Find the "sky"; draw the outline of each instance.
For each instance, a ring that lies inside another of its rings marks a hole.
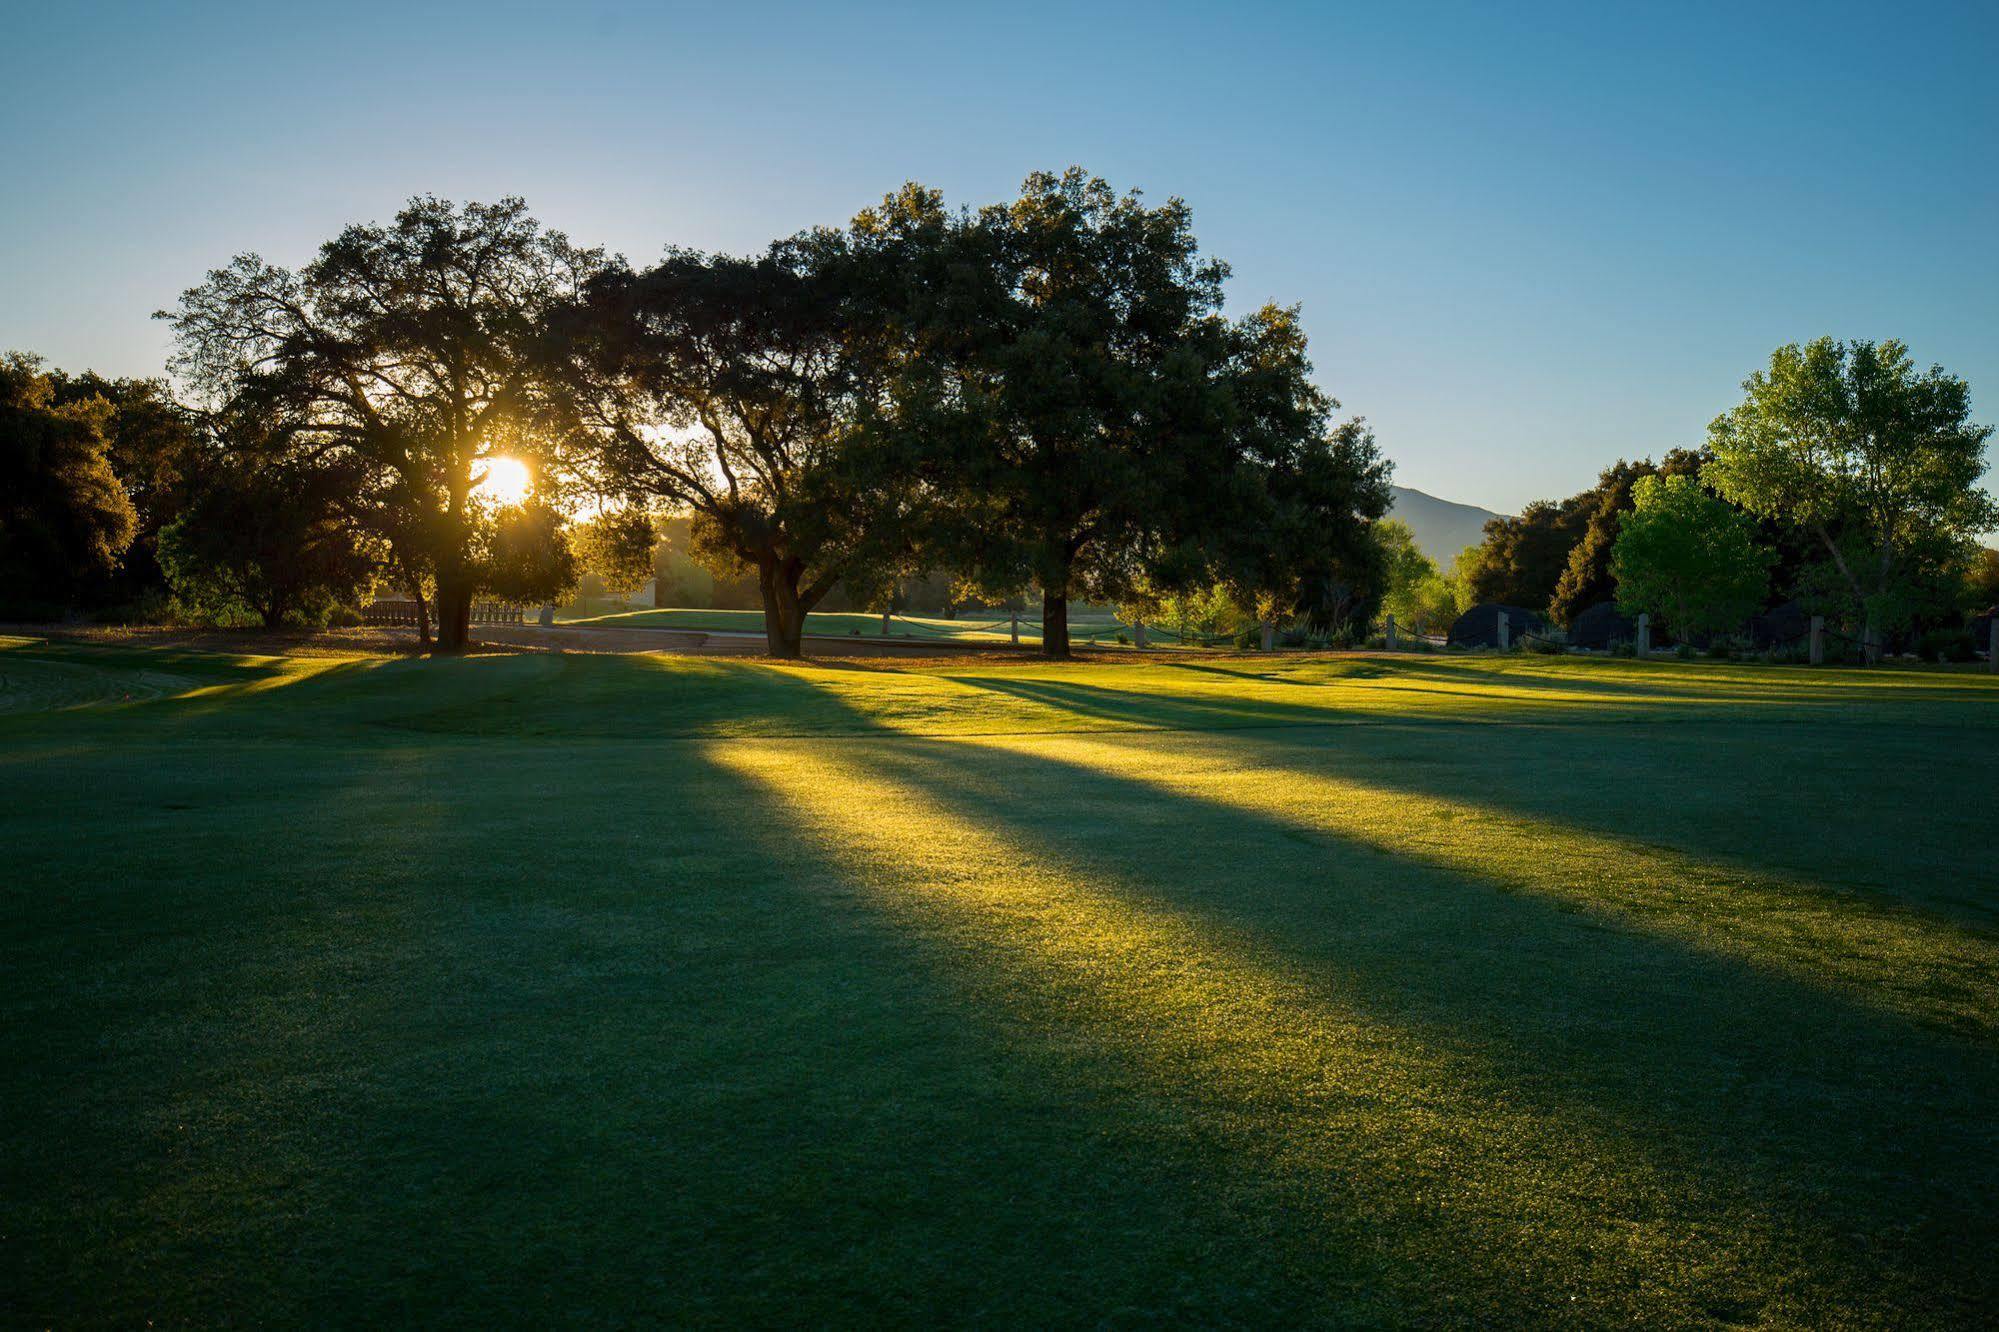
[[[1300,303],[1321,385],[1372,424],[1401,484],[1502,511],[1583,489],[1608,462],[1695,444],[1776,346],[1813,337],[1894,338],[1971,382],[1979,421],[1999,417],[1999,5],[1279,5],[768,5],[94,4],[0,2],[0,348],[34,351],[62,369],[159,374],[168,337],[150,315],[239,251],[298,265],[349,221],[385,220],[412,194],[483,200],[520,194],[546,224],[643,262],[669,244],[741,252],[808,226],[838,222],[910,179],[971,206],[1009,198],[1029,171],[1080,164],[1121,188],[1188,201],[1204,250],[1231,263],[1230,308]]]

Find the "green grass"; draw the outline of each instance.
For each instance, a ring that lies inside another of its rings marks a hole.
[[[0,1321],[12,1325],[394,1322],[931,1322],[1962,1326],[1999,1319],[1999,681],[1966,671],[1848,671],[1544,658],[1183,657],[1169,662],[800,665],[660,656],[496,655],[449,662],[88,647],[0,639],[0,977]]]
[[[764,626],[762,611],[659,608],[601,613],[558,615],[558,623],[596,628],[620,627],[694,630],[762,634]],[[1006,614],[980,611],[956,619],[894,615],[890,636],[916,639],[998,645],[1010,642],[1011,630]],[[813,612],[807,615],[806,632],[812,635],[882,637],[881,614],[861,612]],[[1075,611],[1071,617],[1071,641],[1115,648],[1118,632],[1129,632],[1125,625],[1106,612]],[[1025,643],[1040,643],[1039,619],[1022,618],[1019,639]],[[1178,646],[1170,631],[1152,627],[1151,642],[1161,647]]]

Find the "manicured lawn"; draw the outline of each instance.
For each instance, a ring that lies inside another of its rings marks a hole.
[[[658,608],[595,614],[558,615],[558,623],[600,628],[627,627],[716,631],[762,635],[764,626],[762,611]],[[958,619],[893,615],[890,634],[897,637],[1003,644],[1011,640],[1011,625],[1006,615],[992,612],[970,612]],[[807,617],[806,632],[815,635],[881,637],[882,623],[880,613],[848,612],[811,612]],[[1073,641],[1109,648],[1118,646],[1117,633],[1129,633],[1128,627],[1105,612],[1072,611],[1070,628]],[[1041,635],[1038,617],[1022,616],[1019,635],[1022,642],[1039,643]],[[1149,641],[1161,646],[1179,646],[1171,631],[1152,626]]]
[[[1981,674],[1499,658],[1183,657],[1163,664],[984,662],[799,666],[645,656],[517,655],[439,662],[66,646],[0,639],[0,1124],[0,1320],[8,1324],[890,1322],[1949,1326],[1999,1319],[1999,682]]]

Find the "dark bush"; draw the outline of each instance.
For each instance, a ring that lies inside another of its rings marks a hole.
[[[1924,660],[1939,663],[1954,662],[1961,663],[1976,660],[1976,650],[1970,633],[1962,628],[1939,628],[1924,633],[1918,641],[1917,652]]]

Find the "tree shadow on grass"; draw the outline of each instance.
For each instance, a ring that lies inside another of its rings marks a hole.
[[[75,843],[35,870],[48,895],[19,922],[44,955],[19,955],[22,990],[52,997],[32,1014],[7,1005],[12,1092],[37,1110],[14,1116],[5,1173],[18,1227],[6,1253],[7,1289],[46,1321],[452,1322],[1229,1321],[1253,1315],[1288,1322],[1376,1310],[1376,1254],[1363,1240],[1297,1270],[1296,1217],[1265,1182],[1179,1133],[1169,1104],[1139,1097],[1114,1060],[1054,1044],[966,992],[951,941],[919,937],[859,903],[870,887],[801,837],[782,804],[691,746],[534,746],[396,736],[371,752],[279,746],[186,783],[192,809],[134,839],[100,836],[118,816],[83,799],[130,759],[76,774]]]
[[[1490,836],[1531,839],[1516,848],[1516,862],[1531,862],[1534,838],[1594,837],[1609,855],[1640,861],[1663,851],[1765,879],[1789,880],[1788,890],[1859,912],[1907,912],[1999,948],[1999,873],[1986,861],[1987,822],[1981,809],[1956,797],[1999,785],[1999,753],[1968,744],[1939,748],[1931,735],[1882,727],[1797,727],[1779,736],[1743,732],[1727,721],[1698,726],[1613,725],[1588,742],[1569,730],[1511,727],[1499,736],[1416,726],[1344,729],[1334,738],[1279,733],[1258,737],[1254,765],[1306,779],[1324,777],[1431,803],[1448,818],[1468,813],[1516,823]]]
[[[965,825],[991,827],[1023,865],[1058,866],[1071,882],[1238,942],[1195,967],[1226,968],[1221,956],[1263,957],[1277,970],[1321,979],[1298,999],[1301,1023],[1317,1004],[1357,1012],[1425,1049],[1443,1049],[1476,1071],[1462,1101],[1435,1087],[1446,1116],[1518,1107],[1543,1137],[1524,1142],[1496,1115],[1490,1141],[1458,1142],[1462,1169],[1500,1174],[1523,1153],[1547,1190],[1584,1190],[1577,1203],[1606,1234],[1634,1223],[1662,1248],[1591,1272],[1597,1282],[1663,1283],[1653,1315],[1678,1299],[1692,1318],[1775,1300],[1806,1322],[1868,1297],[1916,1318],[1994,1307],[1993,1124],[1999,1076],[1989,1045],[1934,1035],[1872,1010],[1650,936],[1605,929],[1549,903],[1515,896],[1369,848],[1324,838],[1302,851],[1291,826],[981,743],[903,742],[841,749],[890,784],[875,803],[910,802],[921,791]],[[1576,1161],[1629,1148],[1628,1178],[1572,1178]],[[1560,1210],[1520,1197],[1522,1233],[1561,1232]],[[1221,850],[1171,871],[1173,849],[1190,839]],[[1562,1271],[1562,1262],[1530,1247],[1524,1271]],[[1703,1273],[1683,1286],[1662,1274],[1677,1262]]]
[[[1709,702],[1729,706],[1762,700],[1775,703],[1835,706],[1863,703],[1897,705],[1942,703],[1947,705],[1999,702],[1999,692],[1971,676],[1919,670],[1850,671],[1767,666],[1753,663],[1624,661],[1612,659],[1489,657],[1459,660],[1416,654],[1382,659],[1395,675],[1464,685],[1486,695],[1496,687],[1547,692],[1576,692],[1670,702]]]
[[[1314,706],[1265,697],[1195,698],[1068,681],[966,677],[960,683],[1021,698],[1113,729],[1263,730],[1261,760],[1450,804],[1447,814],[1509,813],[1541,822],[1540,836],[1595,832],[1611,851],[1661,846],[1767,878],[1774,865],[1813,882],[1841,885],[1829,894],[1892,910],[1915,904],[1983,932],[1999,926],[1999,880],[1985,867],[1982,807],[1938,794],[1987,790],[1999,781],[1999,752],[1971,740],[1938,746],[1933,731],[1901,726],[1861,726],[1792,714],[1788,727],[1745,730],[1739,705],[1694,713],[1592,712],[1571,699],[1555,710],[1498,703],[1465,713],[1396,713],[1394,695]],[[1523,845],[1515,859],[1530,861],[1535,848]],[[1319,729],[1344,722],[1336,736]],[[1890,824],[1879,810],[1900,811]]]
[[[285,744],[192,784],[204,817],[171,837],[133,838],[117,798],[74,824],[66,888],[22,920],[110,959],[93,971],[55,955],[20,973],[23,991],[69,986],[39,1061],[87,1044],[126,1085],[81,1166],[37,1194],[75,1248],[69,1309],[201,1321],[575,1319],[1033,1321],[1587,1322],[1745,1318],[1830,1322],[1860,1308],[1970,1322],[1991,1308],[1991,1064],[1931,1033],[1446,871],[1047,755],[904,739],[589,745],[376,727],[367,759]],[[160,1182],[108,1223],[91,1198],[135,1158]],[[140,884],[153,914],[134,918],[62,894]],[[830,725],[846,701],[796,702],[806,678],[773,670],[783,701]],[[57,1096],[34,1142],[66,1150]],[[106,770],[75,768],[78,808]]]

